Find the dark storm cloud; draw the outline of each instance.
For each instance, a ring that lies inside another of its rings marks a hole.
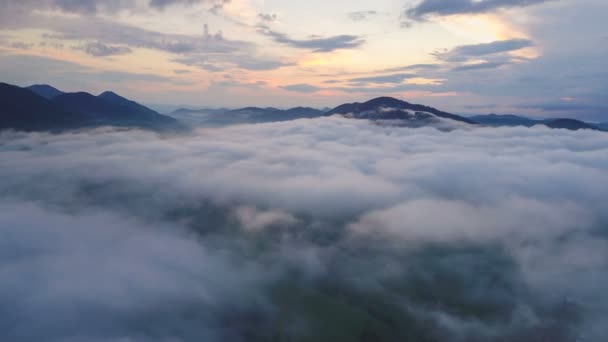
[[[365,39],[363,37],[354,35],[340,35],[328,37],[321,37],[313,36],[307,39],[294,39],[283,33],[272,30],[265,26],[258,26],[258,32],[273,39],[275,42],[296,48],[312,50],[314,52],[329,52],[342,49],[354,49],[359,47],[365,43]]]
[[[441,0],[423,0],[416,5],[405,10],[403,14],[403,21],[418,21],[426,19],[429,16],[442,16],[458,14],[469,14],[490,12],[501,9],[517,7],[525,7],[544,3],[556,0],[451,0],[447,1]]]
[[[607,140],[604,132],[552,130],[545,128],[479,128],[442,133],[432,128],[412,129],[375,125],[362,121],[332,117],[201,130],[182,136],[159,136],[150,132],[101,130],[63,134],[0,132],[0,163],[11,166],[0,168],[0,280],[0,325],[9,341],[56,340],[226,341],[326,339],[337,335],[348,341],[371,335],[374,341],[430,340],[469,341],[537,341],[539,334],[555,341],[585,340],[601,342],[607,330],[603,320],[608,306],[602,285],[608,280],[607,195],[600,185],[608,182]]]

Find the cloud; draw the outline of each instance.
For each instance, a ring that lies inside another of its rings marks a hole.
[[[93,16],[101,12],[110,13],[118,12],[124,10],[137,10],[141,8],[150,8],[158,10],[163,10],[168,7],[176,5],[189,6],[200,4],[210,5],[210,11],[219,11],[225,4],[230,3],[230,0],[147,0],[140,2],[133,0],[22,0],[17,2],[10,0],[1,0],[0,4],[7,13],[23,15],[32,10],[58,10],[68,13]],[[143,3],[144,7],[137,6]]]
[[[363,21],[369,18],[378,14],[378,12],[373,10],[368,10],[366,11],[359,11],[351,12],[347,14],[348,18],[354,21]]]
[[[231,40],[224,37],[221,31],[211,32],[208,26],[203,24],[203,34],[197,35],[173,34],[158,32],[96,18],[85,19],[81,18],[67,18],[61,21],[50,20],[43,18],[39,20],[27,23],[26,27],[50,28],[56,33],[46,34],[46,39],[77,41],[84,40],[93,41],[82,46],[81,49],[94,56],[104,56],[129,53],[132,49],[139,48],[153,49],[170,53],[177,56],[171,60],[185,65],[194,66],[210,71],[219,71],[234,67],[238,67],[250,70],[270,70],[293,64],[257,56],[256,45],[251,42]]]
[[[486,69],[493,69],[501,67],[507,64],[508,63],[502,62],[484,62],[480,63],[468,64],[457,66],[450,70],[458,72],[463,71],[481,70]]]
[[[169,6],[176,5],[190,5],[203,2],[204,1],[198,0],[150,0],[149,3],[150,7],[156,8],[159,9],[163,9]]]
[[[538,109],[543,111],[552,112],[558,112],[569,113],[585,111],[586,112],[591,112],[604,113],[608,112],[608,108],[604,106],[597,106],[584,103],[573,103],[571,102],[563,103],[556,102],[550,103],[543,103],[521,104],[516,106],[524,109]]]
[[[76,0],[25,0],[19,1],[5,0],[1,0],[0,3],[3,9],[4,15],[22,16],[26,16],[31,12],[37,10],[57,10],[69,13],[85,15],[94,15],[100,12],[116,12],[121,10],[135,7],[136,0]]]
[[[259,231],[274,226],[282,226],[297,224],[297,219],[292,215],[283,211],[265,211],[249,206],[241,206],[236,208],[234,214],[243,228],[248,231]]]
[[[106,45],[102,43],[98,42],[89,42],[84,45],[77,48],[92,56],[101,57],[116,55],[130,54],[133,51],[129,48],[124,46],[116,46]]]
[[[406,74],[403,73],[399,74],[395,74],[385,75],[366,77],[362,77],[350,79],[351,82],[363,83],[382,84],[397,84],[401,83],[409,78],[416,77],[416,75],[412,74]]]
[[[280,88],[290,91],[294,92],[309,93],[313,93],[318,91],[322,89],[318,87],[313,85],[305,84],[292,84],[294,85],[289,85],[281,86]]]
[[[224,71],[228,69],[235,68],[258,71],[263,70],[273,70],[288,66],[294,65],[293,63],[259,57],[248,55],[237,54],[227,55],[203,55],[199,54],[185,57],[181,57],[173,59],[174,62],[190,66],[194,66],[206,71],[215,72]]]
[[[191,73],[191,71],[190,70],[182,69],[176,69],[172,71],[176,74],[180,74],[179,75]]]
[[[27,55],[10,55],[6,56],[0,56],[0,73],[2,73],[4,81],[11,83],[23,85],[28,85],[46,82],[50,79],[55,80],[58,86],[65,89],[85,89],[90,86],[89,81],[96,80],[96,87],[100,84],[106,85],[111,84],[116,85],[131,81],[143,81],[164,83],[173,81],[170,78],[154,74],[144,73],[133,73],[118,71],[107,71],[95,69],[90,67],[66,61]],[[44,80],[40,77],[44,74]]]
[[[72,23],[63,22],[50,27],[61,33],[49,36],[56,39],[67,40],[76,40],[87,39],[96,40],[105,44],[118,44],[135,47],[155,49],[177,54],[206,53],[225,53],[234,52],[252,45],[245,42],[231,41],[224,38],[221,32],[210,33],[206,24],[202,35],[167,34],[159,32],[142,29],[136,27],[114,23],[103,20],[98,20],[86,22],[76,18]]]
[[[555,130],[545,128],[479,128],[442,132],[430,127],[416,129],[378,125],[362,120],[331,117],[197,130],[184,135],[162,136],[149,132],[102,129],[61,134],[0,132],[0,165],[0,196],[0,326],[10,326],[3,335],[11,341],[51,340],[143,340],[268,341],[278,336],[291,340],[322,340],[342,336],[348,341],[371,335],[374,341],[430,340],[469,341],[537,341],[539,334],[553,341],[604,341],[608,303],[603,286],[608,280],[607,192],[599,184],[608,184],[608,141],[604,132]]]
[[[275,14],[262,13],[258,13],[258,17],[262,22],[266,22],[268,23],[276,21],[277,17],[277,15]]]
[[[31,49],[34,45],[35,44],[23,42],[11,42],[9,45],[10,47],[23,50],[27,50]]]
[[[330,52],[342,49],[354,49],[359,47],[365,43],[365,39],[359,36],[353,35],[340,35],[328,37],[319,37],[315,36],[308,39],[294,39],[285,34],[271,30],[264,26],[258,26],[258,32],[273,39],[275,42],[296,48],[312,50],[314,52]]]
[[[97,212],[75,215],[50,210],[32,203],[0,203],[0,231],[4,237],[0,257],[0,301],[5,304],[0,309],[0,324],[4,325],[10,323],[11,327],[3,335],[11,341],[60,340],[116,341],[133,338],[149,341],[171,339],[175,337],[216,341],[229,338],[219,316],[211,315],[212,311],[243,311],[255,304],[250,296],[259,283],[253,270],[231,264],[228,258],[211,252],[191,234],[173,226],[155,226],[106,212]],[[197,329],[187,321],[194,318],[200,325]],[[31,322],[40,322],[34,329]]]
[[[419,21],[427,19],[430,16],[444,16],[458,14],[470,14],[491,12],[497,10],[518,7],[525,7],[545,3],[554,0],[463,0],[449,1],[433,0],[423,0],[416,5],[405,10],[402,16],[402,22],[413,21]]]
[[[554,214],[554,205],[524,198],[511,197],[497,205],[472,204],[449,200],[419,200],[409,201],[390,208],[372,212],[365,215],[357,222],[351,225],[351,229],[363,234],[386,234],[394,238],[427,242],[447,242],[458,241],[465,242],[490,241],[498,241],[536,238],[534,239],[555,238],[580,224],[589,225],[594,223],[579,221],[588,215],[583,208],[565,203],[560,205],[563,211],[564,216],[558,219]],[[526,228],[514,225],[507,217],[519,216],[522,223],[526,222]],[[441,207],[441,216],[431,214]]]
[[[231,40],[224,37],[221,31],[211,32],[206,24],[203,25],[203,31],[200,35],[192,34],[176,34],[160,32],[108,20],[101,16],[84,17],[80,16],[67,16],[61,20],[32,11],[25,11],[29,8],[24,4],[24,10],[27,14],[18,15],[22,19],[12,19],[0,22],[5,29],[39,29],[52,31],[49,33],[44,33],[44,37],[49,40],[60,41],[88,41],[81,49],[90,54],[97,56],[104,56],[128,53],[131,49],[141,48],[157,50],[180,56],[178,60],[200,59],[204,57],[219,60],[236,60],[233,56],[237,55],[243,57],[243,65],[249,65],[255,69],[256,45],[250,42]],[[267,62],[264,71],[271,67]]]
[[[398,67],[384,69],[379,71],[380,72],[395,72],[423,70],[435,70],[439,68],[441,68],[441,64],[412,64],[414,65],[409,65]]]
[[[151,49],[170,53],[175,56],[169,60],[188,66],[193,66],[211,72],[216,72],[234,69],[255,70],[273,70],[295,64],[277,57],[271,57],[260,55],[257,45],[252,42],[232,40],[225,37],[221,31],[212,32],[207,24],[203,24],[203,30],[200,35],[190,34],[173,34],[149,30],[133,26],[109,21],[101,17],[84,18],[80,17],[69,17],[59,21],[43,16],[19,24],[19,27],[39,28],[50,29],[53,33],[44,34],[46,39],[58,41],[90,41],[77,48],[93,56],[106,56],[119,55],[131,53],[135,49]]]
[[[481,57],[514,51],[533,46],[533,42],[526,39],[513,39],[509,40],[504,40],[480,44],[459,46],[447,51],[434,53],[435,57],[443,61],[456,62],[466,61],[472,58]]]

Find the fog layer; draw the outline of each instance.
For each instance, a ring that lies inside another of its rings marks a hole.
[[[197,130],[187,135],[163,136],[148,132],[105,129],[64,134],[1,132],[0,141],[0,325],[9,341],[578,341],[601,341],[607,333],[608,302],[603,285],[608,283],[608,140],[603,132],[554,130],[546,128],[471,128],[442,132],[433,128],[408,128],[377,125],[361,120],[333,117]]]

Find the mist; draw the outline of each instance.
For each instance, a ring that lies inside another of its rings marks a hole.
[[[437,129],[398,127],[339,117],[197,129],[185,134],[160,134],[146,131],[105,128],[59,134],[0,131],[0,327],[8,341],[543,341],[602,341],[607,333],[608,302],[603,284],[608,283],[608,142],[604,132],[586,130],[572,131],[535,127]]]

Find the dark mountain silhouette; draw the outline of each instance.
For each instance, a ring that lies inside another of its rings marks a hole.
[[[236,113],[259,114],[262,115],[273,112],[279,111],[280,109],[272,107],[261,108],[259,107],[246,107],[244,108],[243,108],[232,110],[229,112]]]
[[[560,129],[578,130],[580,129],[603,130],[600,126],[584,122],[579,120],[567,118],[547,119],[540,120],[514,115],[502,115],[491,114],[487,115],[476,115],[469,118],[483,125],[496,127],[509,126],[520,126],[531,127],[537,125],[544,125],[551,128]]]
[[[190,114],[204,114],[210,112],[224,112],[229,111],[229,109],[223,108],[195,108],[197,109],[191,108],[179,108],[165,115],[175,116],[173,115]]]
[[[83,122],[78,114],[61,107],[27,89],[11,85],[4,83],[0,83],[0,129],[6,129],[10,128],[18,130],[32,131],[43,130],[56,130],[66,128],[74,128],[83,125]]]
[[[136,103],[109,92],[96,96],[84,92],[76,93],[65,93],[55,96],[50,100],[37,94],[32,90],[7,84],[0,83],[0,128],[10,128],[18,130],[35,131],[54,131],[108,125],[159,130],[174,129],[181,128],[176,119],[157,113]]]
[[[599,128],[604,130],[608,130],[608,122],[603,122],[605,123],[600,123],[596,125]]]
[[[468,117],[471,119],[481,124],[491,126],[523,126],[530,127],[536,125],[540,121],[517,115],[504,115],[490,114],[488,115],[479,115]]]
[[[349,117],[360,119],[383,120],[403,120],[416,121],[422,123],[419,125],[424,125],[424,121],[440,118],[449,119],[469,124],[477,124],[475,121],[461,116],[441,111],[434,108],[418,104],[412,104],[404,101],[389,97],[379,97],[363,103],[352,103],[340,105],[325,114],[328,115],[340,114]]]
[[[266,108],[248,107],[227,112],[226,115],[232,115],[245,116],[255,122],[267,122],[286,121],[304,118],[313,118],[322,116],[324,113],[321,111],[316,109],[305,107],[297,107],[284,110],[270,107]]]
[[[219,109],[199,109],[195,110],[185,109],[179,109],[173,112],[169,115],[183,122],[195,125],[210,125],[215,126],[250,123],[262,123],[286,121],[299,119],[320,117],[324,115],[323,111],[312,108],[304,107],[297,107],[284,110],[271,107],[264,108],[256,107],[247,107],[233,110]]]
[[[112,92],[105,92],[98,96],[83,92],[76,93],[68,93],[60,95],[51,100],[55,104],[63,108],[75,111],[85,116],[90,123],[97,126],[106,125],[146,128],[151,129],[173,128],[171,126],[177,126],[177,120],[160,114],[146,107],[135,102],[122,97]]]
[[[541,124],[543,124],[551,128],[561,129],[576,130],[582,129],[601,130],[595,126],[579,120],[574,119],[562,118],[559,119],[550,120],[546,120]]]
[[[37,85],[33,85],[26,88],[38,95],[50,100],[51,99],[64,93],[64,92],[53,87],[49,85],[44,84],[41,84]]]
[[[295,107],[283,111],[285,116],[289,116],[301,118],[313,118],[321,116],[323,116],[326,111],[324,110],[320,110],[308,107]]]

